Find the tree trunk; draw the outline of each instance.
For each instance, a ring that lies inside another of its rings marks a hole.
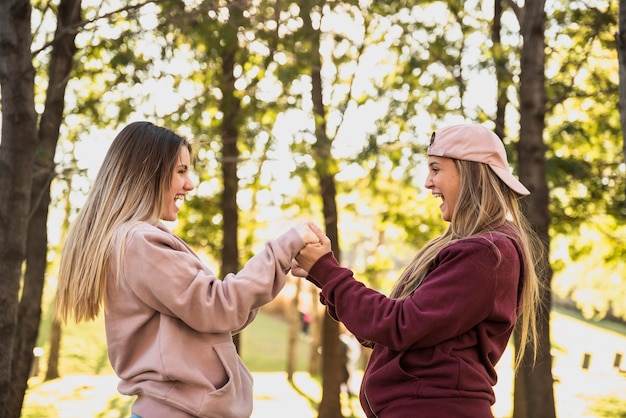
[[[37,116],[34,104],[34,80],[35,72],[30,49],[32,40],[31,31],[31,9],[30,2],[26,0],[5,0],[0,3],[0,90],[2,113],[2,130],[0,146],[0,285],[3,289],[0,293],[0,354],[0,415],[10,417],[7,413],[13,386],[16,382],[12,374],[14,346],[17,339],[17,329],[20,285],[26,248],[28,220],[31,205],[30,197],[33,161],[37,144]]]
[[[544,245],[542,259],[538,260],[541,298],[541,305],[537,314],[539,347],[537,361],[534,368],[526,361],[519,370],[515,381],[514,418],[552,418],[556,416],[554,402],[552,368],[550,348],[550,333],[551,285],[552,271],[549,264],[549,228],[550,222],[549,205],[549,193],[546,177],[545,157],[546,147],[543,141],[546,102],[545,87],[545,40],[544,36],[545,16],[545,0],[526,0],[520,26],[523,39],[523,47],[521,53],[521,70],[519,91],[520,103],[520,138],[517,144],[519,177],[532,193],[523,200],[525,213]],[[531,355],[527,352],[527,360]]]
[[[53,320],[51,324],[50,331],[49,355],[47,365],[44,381],[54,380],[60,376],[58,367],[59,359],[60,347],[62,332],[61,325],[59,321]]]
[[[297,349],[297,340],[301,327],[302,321],[300,317],[299,306],[299,300],[302,286],[302,282],[300,278],[296,278],[295,283],[296,287],[293,300],[291,305],[291,309],[288,309],[287,316],[289,319],[289,332],[288,339],[287,360],[286,369],[288,381],[293,382],[293,376],[296,370]]]
[[[60,377],[59,368],[59,363],[60,349],[63,329],[61,323],[53,318],[50,325],[49,352],[46,373],[44,380],[46,381],[55,379]],[[63,176],[67,186],[67,192],[64,197],[65,203],[63,221],[61,225],[61,241],[64,239],[70,226],[71,222],[72,207],[71,200],[71,193],[73,182],[73,178],[71,173]],[[72,163],[76,163],[75,153],[72,157]]]
[[[312,375],[320,375],[322,368],[321,364],[322,360],[321,353],[321,347],[323,323],[323,319],[326,315],[325,309],[319,302],[319,291],[316,287],[312,287],[310,292],[311,302],[311,321],[309,330],[309,334],[311,338],[310,344],[309,373]]]
[[[50,199],[50,185],[55,173],[54,157],[64,110],[65,93],[72,67],[73,57],[76,51],[74,43],[76,32],[76,24],[80,21],[81,4],[80,0],[63,0],[59,5],[56,31],[50,58],[49,79],[44,112],[41,119],[38,142],[33,169],[26,253],[26,267],[21,301],[19,307],[18,325],[13,350],[11,395],[7,403],[7,416],[19,418],[33,359],[33,349],[36,343],[41,315],[41,305],[47,261],[47,222]]]
[[[326,114],[323,101],[319,31],[314,29],[311,20],[311,2],[303,2],[302,7],[302,15],[305,29],[311,34],[311,48],[310,52],[311,62],[312,96],[315,124],[315,132],[316,140],[313,150],[317,175],[319,180],[325,226],[325,232],[332,242],[332,251],[339,262],[340,254],[338,239],[336,192],[331,152],[332,140],[328,138],[326,131]],[[322,323],[322,398],[318,412],[318,418],[333,418],[342,417],[340,395],[342,360],[339,337],[339,324],[328,315],[324,315]]]
[[[618,31],[616,34],[616,40],[619,65],[619,104],[620,120],[622,131],[623,155],[626,155],[626,0],[619,0],[618,27]],[[625,199],[622,207],[623,213],[626,213],[626,199]]]
[[[506,64],[507,58],[502,49],[501,38],[501,21],[503,9],[503,0],[494,0],[494,16],[491,29],[492,47],[497,85],[497,91],[495,125],[495,133],[501,138],[505,138],[505,119],[506,107],[508,103],[507,94],[507,90],[510,83],[510,76]]]
[[[222,77],[220,81],[220,89],[222,93],[222,100],[220,104],[220,109],[223,114],[221,129],[222,143],[222,174],[224,187],[222,195],[221,206],[223,221],[223,237],[221,277],[229,273],[236,273],[239,269],[238,224],[238,212],[237,199],[239,180],[237,171],[239,155],[238,144],[238,126],[237,121],[240,108],[240,103],[236,96],[234,69],[238,47],[237,33],[243,14],[243,2],[239,0],[229,2],[228,7],[230,11],[230,21],[224,33],[224,48],[222,54]],[[233,336],[233,340],[241,356],[241,340],[238,334]]]
[[[344,366],[345,358],[341,354],[341,350],[339,338],[339,323],[328,315],[324,315],[322,326],[322,366],[323,388],[322,399],[319,409],[319,418],[329,418],[342,417],[340,396],[342,379],[341,372]],[[338,241],[336,194],[334,179],[332,175],[323,175],[318,168],[321,187],[326,235],[331,239],[333,252],[338,261],[340,261],[340,253]],[[330,146],[322,153],[330,155]],[[324,164],[318,159],[315,165]]]

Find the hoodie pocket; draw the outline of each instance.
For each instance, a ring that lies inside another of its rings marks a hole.
[[[251,415],[253,398],[252,387],[252,376],[241,360],[232,342],[215,344],[212,349],[219,360],[219,364],[205,365],[210,368],[222,368],[226,377],[222,382],[207,382],[203,387],[177,382],[168,392],[166,396],[169,402],[178,405],[195,416],[206,418],[221,418],[225,417],[236,418],[246,418]]]
[[[249,417],[252,413],[252,408],[253,396],[252,389],[253,381],[252,376],[243,363],[236,351],[235,345],[230,342],[215,345],[213,348],[221,362],[227,377],[227,381],[221,387],[216,387],[214,391],[206,393],[203,400],[200,413],[201,416],[212,417]]]

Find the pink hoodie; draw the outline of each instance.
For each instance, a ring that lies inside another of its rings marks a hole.
[[[220,281],[188,246],[164,226],[143,223],[130,228],[123,251],[123,267],[121,277],[109,276],[106,298],[105,315],[109,357],[114,370],[121,380],[118,389],[123,395],[139,395],[131,410],[145,418],[207,417],[248,418],[252,412],[252,377],[236,352],[231,335],[246,327],[255,317],[259,308],[273,299],[284,286],[291,261],[304,244],[296,230],[291,229],[277,239],[268,241],[263,251],[251,258],[237,274],[229,274]],[[118,248],[113,248],[111,260],[111,271],[115,272]]]

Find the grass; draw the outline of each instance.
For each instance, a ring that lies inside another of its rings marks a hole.
[[[272,315],[261,312],[252,324],[245,329],[241,336],[240,353],[244,362],[251,371],[256,372],[286,371],[286,365],[289,327],[286,322]],[[295,370],[300,371],[308,370],[310,351],[309,343],[300,334],[296,344],[296,359]]]
[[[626,418],[626,400],[622,399],[612,396],[609,396],[598,399],[596,399],[594,404],[589,410],[590,413],[599,418]]]

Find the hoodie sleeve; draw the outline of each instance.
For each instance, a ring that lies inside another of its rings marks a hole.
[[[389,298],[354,279],[352,270],[340,267],[331,253],[324,255],[309,271],[310,280],[321,288],[321,293],[330,312],[358,337],[400,351],[412,348],[428,347],[462,334],[484,320],[513,322],[520,274],[520,261],[516,248],[510,239],[503,237],[492,241],[482,238],[473,238],[462,240],[450,245],[440,252],[435,261],[434,266],[421,285],[412,296],[402,300]]]
[[[220,281],[182,241],[170,233],[159,228],[143,226],[131,231],[126,242],[121,280],[125,280],[127,285],[145,305],[164,314],[178,317],[193,329],[202,332],[233,332],[241,329],[252,319],[255,310],[272,300],[284,286],[292,259],[303,246],[303,241],[295,229],[291,229],[277,239],[267,241],[264,249],[249,260],[238,273],[228,275]]]

